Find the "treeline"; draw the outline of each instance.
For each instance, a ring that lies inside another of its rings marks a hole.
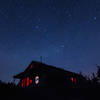
[[[9,83],[2,82],[0,79],[0,88],[17,88],[16,84],[12,82],[7,82]]]
[[[94,71],[91,76],[92,77],[87,76],[85,77],[87,82],[87,89],[88,87],[93,88],[100,88],[100,66],[98,65],[96,65],[97,70],[95,74]]]

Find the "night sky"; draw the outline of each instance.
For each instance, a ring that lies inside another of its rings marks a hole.
[[[42,56],[42,59],[44,63],[66,69],[67,70],[75,72],[79,72],[81,71],[85,74],[90,74],[91,72],[95,72],[96,68],[96,64],[100,65],[100,0],[0,0],[0,80],[6,81],[11,81],[13,76],[13,75],[17,74],[25,69],[29,64],[32,60],[39,61],[40,61],[40,56]]]

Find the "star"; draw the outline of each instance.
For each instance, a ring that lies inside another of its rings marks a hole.
[[[18,15],[18,17],[20,20],[23,16],[22,15]]]
[[[96,21],[97,19],[97,17],[95,15],[93,19]]]
[[[66,46],[64,45],[59,46],[62,48],[63,48]]]
[[[56,53],[60,53],[60,52],[59,48],[56,48]]]
[[[72,15],[67,9],[65,12],[65,16],[66,15],[69,17],[73,16]]]
[[[49,34],[47,32],[45,35],[46,38],[49,38]]]
[[[69,14],[67,15],[70,17],[73,15]]]
[[[39,25],[36,25],[35,28],[38,29],[39,29]]]

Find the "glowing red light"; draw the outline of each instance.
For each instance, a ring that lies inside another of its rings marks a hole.
[[[29,77],[27,77],[27,86],[29,86]]]
[[[76,82],[76,77],[74,80],[75,84]]]
[[[23,87],[24,86],[23,83],[23,79],[22,82],[21,86]]]
[[[76,83],[76,78],[73,78],[72,76],[71,81]]]
[[[30,68],[32,69],[33,68],[33,64],[31,64]]]
[[[30,83],[32,83],[32,80],[30,80]]]
[[[71,79],[73,83],[74,81],[73,76]]]

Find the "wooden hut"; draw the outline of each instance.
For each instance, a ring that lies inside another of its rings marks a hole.
[[[67,71],[63,69],[59,68],[49,65],[39,62],[35,61],[32,61],[26,69],[22,72],[14,76],[14,79],[20,79],[19,84],[18,82],[18,87],[27,88],[42,87],[53,87],[57,88],[55,87],[60,88],[70,88],[81,87],[85,81],[85,78],[81,75],[77,74],[73,72]]]

